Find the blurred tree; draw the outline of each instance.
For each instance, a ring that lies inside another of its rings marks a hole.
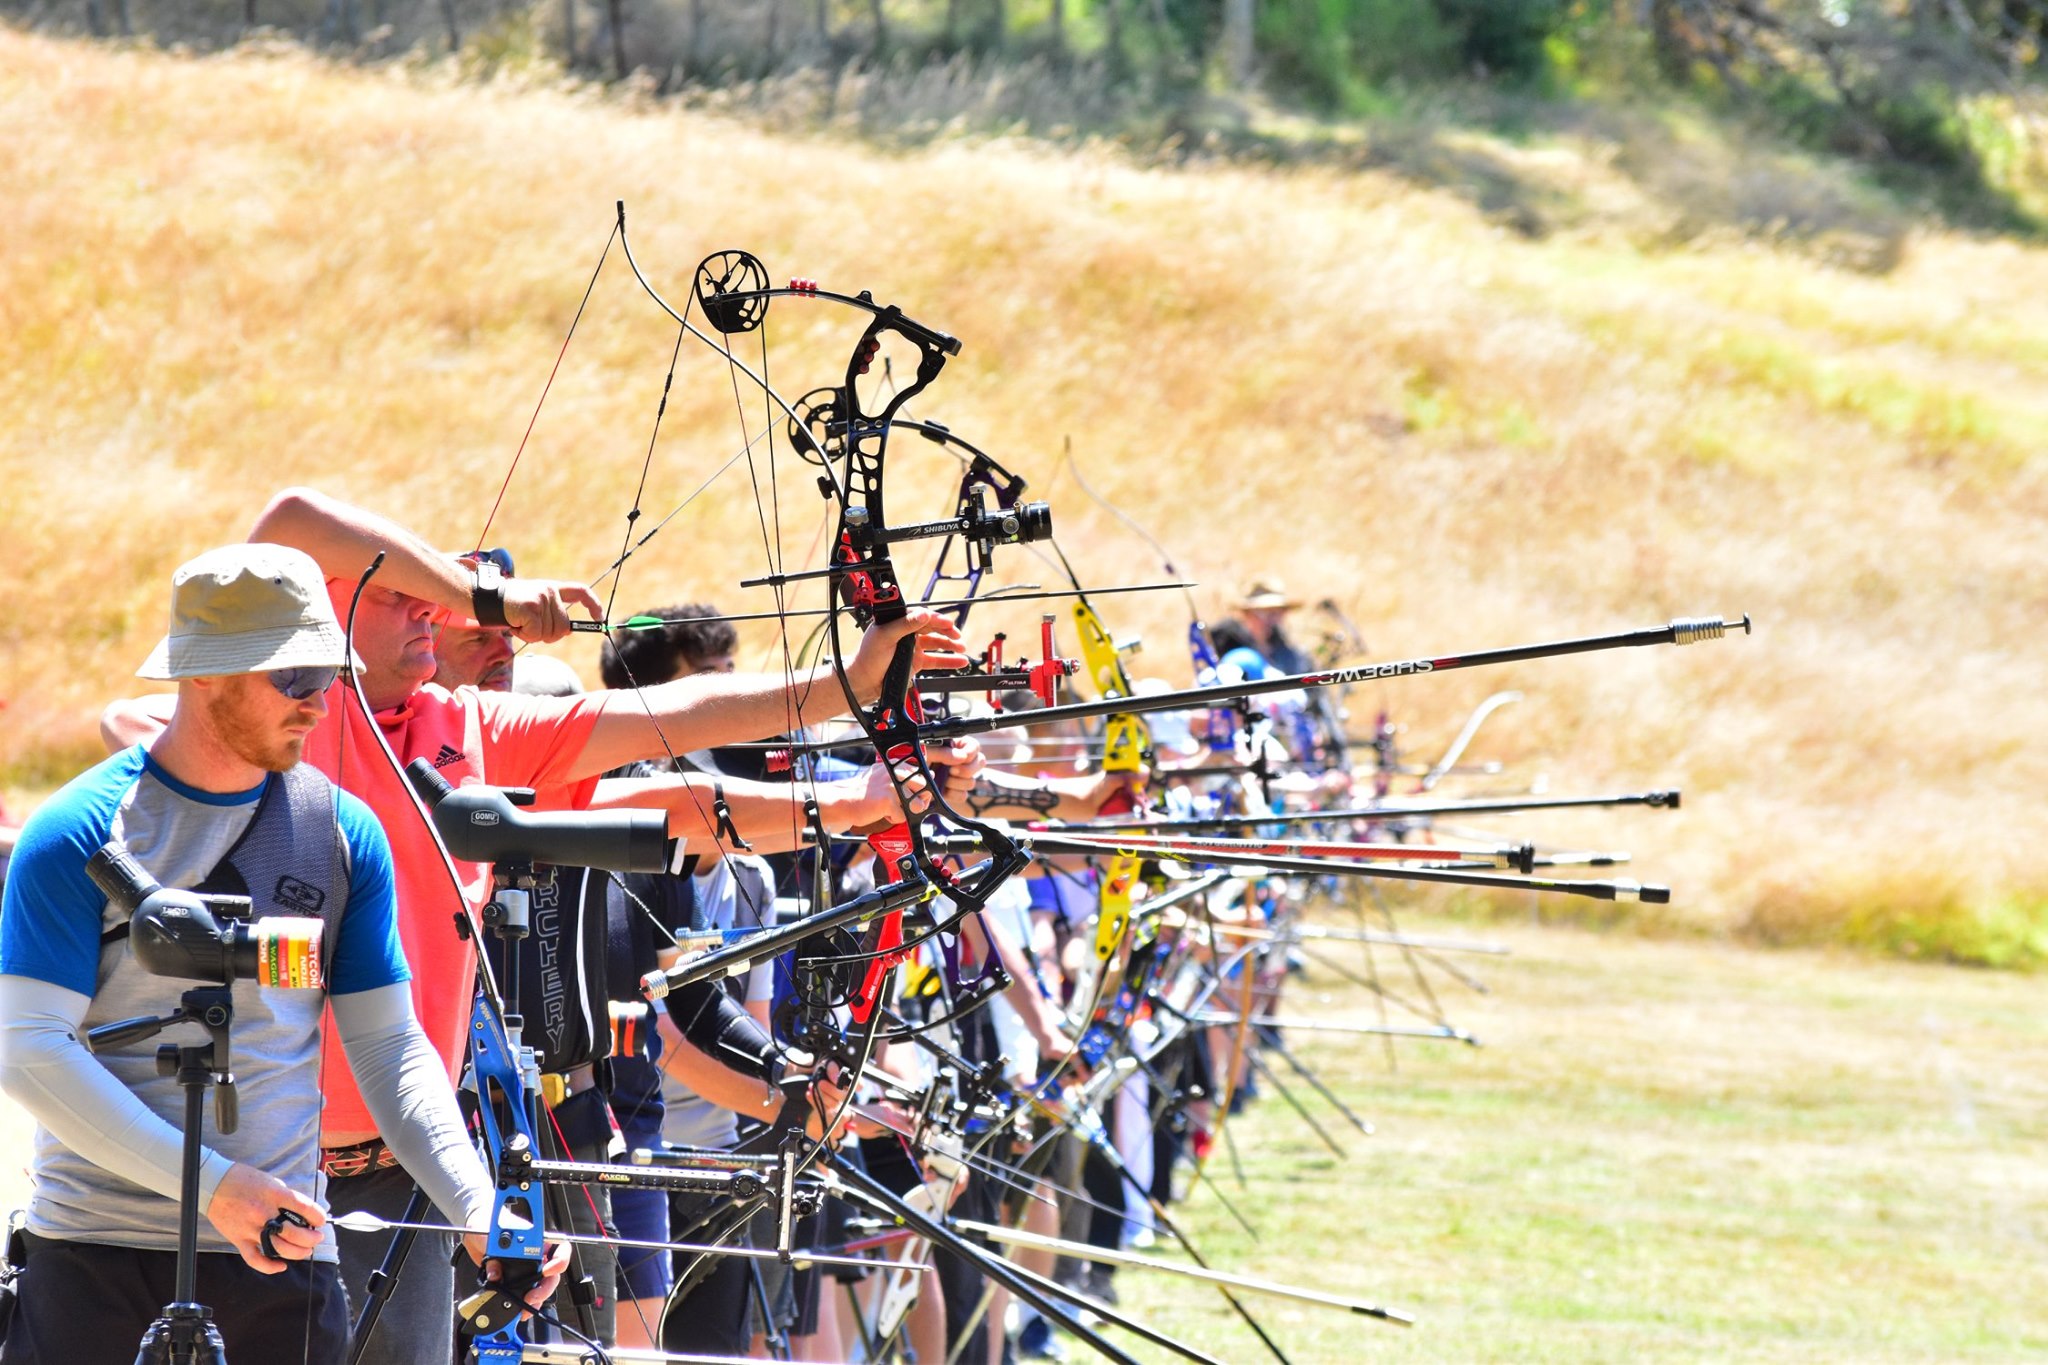
[[[1243,88],[1251,82],[1254,56],[1253,33],[1254,15],[1254,0],[1223,0],[1223,20],[1221,44],[1226,77],[1233,88]]]

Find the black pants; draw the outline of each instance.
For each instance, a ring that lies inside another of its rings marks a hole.
[[[933,1261],[937,1269],[945,1310],[948,1349],[961,1360],[985,1360],[990,1324],[983,1309],[983,1298],[991,1286],[977,1265],[941,1248],[934,1248]],[[978,1172],[969,1175],[951,1210],[951,1217],[984,1222],[996,1221],[998,1205],[992,1182]],[[990,1250],[984,1237],[962,1235],[983,1250]]]
[[[464,1256],[465,1276],[459,1283],[451,1264],[457,1239],[449,1232],[419,1230],[362,1353],[362,1365],[420,1365],[454,1359],[454,1306],[457,1290],[474,1288],[474,1269]],[[415,1187],[403,1167],[394,1166],[347,1177],[330,1177],[327,1189],[330,1216],[363,1210],[392,1221],[403,1217]],[[352,1304],[351,1319],[363,1311],[369,1277],[383,1262],[394,1235],[336,1231],[342,1271]],[[425,1221],[445,1224],[452,1221],[430,1204]]]
[[[7,1365],[92,1365],[132,1361],[145,1331],[174,1295],[176,1253],[29,1237],[16,1311],[0,1352]],[[346,1355],[349,1321],[338,1268],[331,1262],[294,1262],[289,1270],[273,1275],[260,1273],[233,1254],[203,1253],[198,1257],[197,1298],[211,1309],[227,1360],[243,1365],[340,1365]]]

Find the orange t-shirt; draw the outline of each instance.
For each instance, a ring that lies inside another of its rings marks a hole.
[[[377,747],[378,728],[402,767],[416,758],[425,758],[454,786],[478,784],[549,789],[550,804],[574,806],[586,802],[598,778],[569,778],[602,710],[603,694],[565,698],[534,697],[425,684],[402,706],[376,714],[376,730],[351,692],[339,685],[329,694],[330,712],[308,737],[303,758],[367,804],[389,835],[393,856],[400,940],[412,974],[412,996],[420,1023],[455,1078],[463,1065],[476,968],[475,946],[457,935],[454,921],[461,908],[445,861],[410,788]],[[375,1132],[378,1126],[362,1100],[334,1030],[328,1029],[323,1043],[324,1127],[334,1133]],[[491,898],[490,867],[457,860],[452,865],[462,900],[478,910]]]

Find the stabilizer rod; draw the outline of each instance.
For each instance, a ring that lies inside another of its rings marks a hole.
[[[1720,637],[1736,627],[1749,634],[1752,624],[1747,614],[1732,622],[1722,617],[1679,618],[1664,626],[1536,644],[1379,663],[1202,688],[1183,689],[1139,697],[1110,697],[1029,711],[1023,723],[1032,725],[1118,714],[1148,713],[1212,707],[1222,702],[1326,686],[1340,686],[1378,679],[1497,665],[1582,653],[1665,644],[1683,645]],[[986,733],[1019,725],[1019,716],[1001,713],[990,716],[960,716],[919,725],[920,737],[930,740]]]
[[[1144,819],[1102,820],[1055,826],[1050,822],[1032,822],[1026,829],[1079,833],[1115,830],[1198,830],[1281,824],[1362,820],[1386,822],[1402,819],[1467,814],[1504,813],[1593,807],[1636,806],[1676,810],[1681,807],[1681,793],[1677,788],[1629,794],[1565,798],[1516,797],[1404,805],[1378,804],[1368,807],[1170,820]]]

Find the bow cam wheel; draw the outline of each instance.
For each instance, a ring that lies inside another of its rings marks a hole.
[[[765,318],[769,302],[769,278],[763,263],[751,253],[739,249],[714,253],[699,264],[695,276],[695,287],[698,304],[713,327],[722,334],[731,335],[753,331],[760,327]]]

